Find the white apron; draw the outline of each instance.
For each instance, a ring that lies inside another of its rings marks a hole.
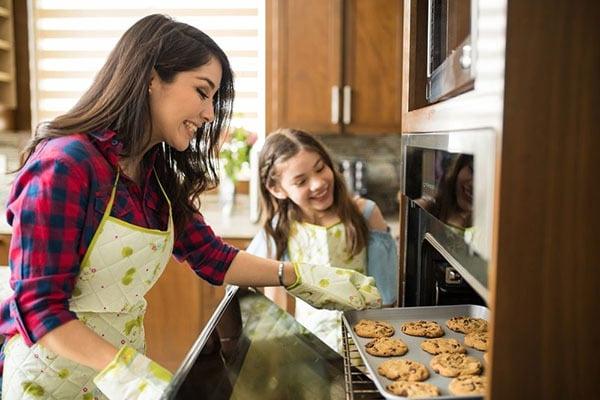
[[[353,257],[346,250],[346,242],[345,227],[341,222],[328,227],[293,221],[290,229],[287,252],[291,262],[305,263],[351,269],[362,274],[366,274],[367,258],[366,248]],[[303,325],[331,348],[338,352],[342,352],[341,321],[341,312],[333,310],[319,310],[296,297],[295,317]]]
[[[168,229],[164,231],[137,226],[110,216],[119,177],[118,171],[109,202],[96,232],[84,257],[79,275],[68,306],[84,324],[118,348],[128,344],[141,353],[145,353],[145,339],[143,321],[147,303],[144,297],[162,273],[172,254],[174,237],[170,202],[159,181],[159,185],[169,205],[169,216]],[[95,386],[92,380],[98,372],[57,355],[38,343],[28,348],[19,334],[10,339],[5,348],[5,361],[2,392],[3,400],[24,399],[106,399]]]

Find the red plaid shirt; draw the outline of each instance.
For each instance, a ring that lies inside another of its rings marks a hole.
[[[11,285],[15,295],[0,304],[0,334],[9,336],[20,334],[28,345],[35,343],[48,332],[77,317],[69,308],[69,301],[80,270],[80,264],[105,211],[115,179],[121,145],[115,138],[115,132],[107,131],[87,134],[80,134],[52,139],[41,144],[15,179],[7,203],[7,221],[13,227],[9,256],[11,271]],[[175,241],[173,253],[178,260],[187,261],[197,275],[213,284],[222,284],[226,272],[238,250],[224,243],[204,221],[202,215],[196,214]],[[121,174],[111,215],[138,226],[164,230],[168,223],[168,205],[151,170],[147,172],[141,187]]]

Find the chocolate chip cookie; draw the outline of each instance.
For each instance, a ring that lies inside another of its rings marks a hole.
[[[405,322],[401,327],[401,331],[407,335],[416,336],[426,337],[431,338],[436,338],[444,335],[444,332],[441,326],[435,321],[430,321],[420,320],[418,321],[413,321]]]
[[[486,320],[480,318],[476,318],[467,316],[457,316],[459,317],[454,317],[447,321],[446,320],[446,324],[452,331],[463,333],[480,332],[488,330],[488,324]]]
[[[418,362],[406,359],[394,359],[385,361],[379,365],[378,370],[379,374],[393,380],[398,380],[414,382],[415,381],[421,381],[425,380],[429,377],[429,373],[426,367],[422,364]]]
[[[369,338],[390,337],[394,334],[395,330],[389,323],[382,321],[361,319],[354,327],[354,330],[358,336]]]
[[[372,355],[377,356],[383,357],[396,356],[402,356],[408,352],[408,347],[402,340],[394,338],[385,337],[381,337],[369,342],[365,344],[365,348],[366,352]]]
[[[466,353],[466,350],[457,339],[434,338],[433,339],[427,339],[421,342],[420,347],[425,351],[431,354],[435,355],[443,353]]]
[[[487,379],[485,376],[460,376],[451,380],[448,388],[450,392],[455,395],[483,395],[486,393]]]
[[[399,396],[409,397],[432,397],[439,396],[440,392],[438,388],[434,385],[427,383],[422,382],[418,382],[396,381],[385,388],[392,393]]]
[[[433,357],[430,363],[431,368],[436,372],[443,376],[450,377],[469,375],[476,375],[480,374],[482,367],[481,362],[473,357],[457,353],[443,353]]]
[[[488,331],[482,332],[472,332],[465,335],[464,342],[467,346],[483,351],[487,351],[488,347]]]

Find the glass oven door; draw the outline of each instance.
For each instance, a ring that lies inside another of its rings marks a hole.
[[[231,399],[264,400],[295,399],[302,400],[323,399],[340,400],[345,399],[343,358],[307,330],[290,315],[259,292],[252,289],[244,289],[230,286],[226,295],[175,375],[165,399],[184,399],[224,400]]]
[[[406,218],[406,233],[402,251],[403,256],[405,305],[430,305],[435,295],[435,272],[430,254],[437,254],[486,302],[488,297],[488,265],[491,253],[492,219],[495,188],[495,135],[492,130],[404,134],[402,140],[401,191],[406,200],[403,212]],[[448,285],[449,289],[456,289],[456,285]]]

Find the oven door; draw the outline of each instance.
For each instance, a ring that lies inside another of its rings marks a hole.
[[[404,289],[404,306],[419,305],[453,304],[466,301],[474,303],[488,302],[488,268],[490,259],[495,186],[495,154],[496,134],[490,130],[405,134],[402,139],[401,188],[403,199],[403,213],[406,221],[405,241],[401,245],[403,249]]]

